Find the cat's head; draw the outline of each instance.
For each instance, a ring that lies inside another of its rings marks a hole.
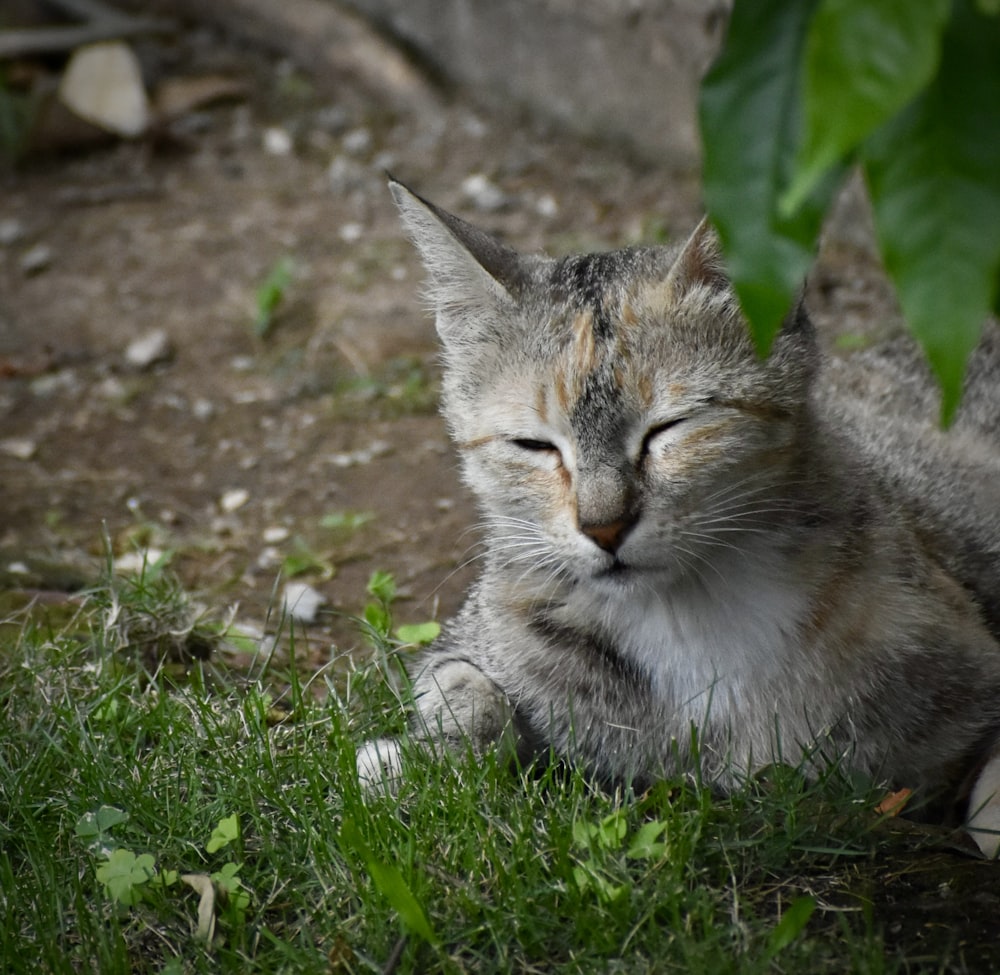
[[[715,232],[703,221],[682,248],[649,247],[557,259],[522,255],[394,182],[389,186],[428,272],[427,292],[444,352],[443,411],[463,456],[466,478],[501,535],[511,538],[511,556],[586,577],[625,576],[630,569],[675,573],[707,556],[729,528],[762,526],[777,510],[769,500],[794,463],[794,446],[802,431],[817,354],[811,327],[801,307],[788,318],[768,359],[758,357],[725,274]]]

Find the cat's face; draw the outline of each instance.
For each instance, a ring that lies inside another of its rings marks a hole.
[[[813,364],[812,340],[806,323],[786,327],[770,360],[758,359],[719,266],[713,236],[703,227],[678,255],[663,249],[634,250],[554,261],[520,258],[406,195],[399,202],[431,272],[431,293],[445,350],[445,413],[463,458],[466,476],[488,518],[493,556],[541,580],[566,579],[603,588],[628,586],[657,578],[702,577],[743,545],[751,545],[783,514],[776,486],[788,476]]]

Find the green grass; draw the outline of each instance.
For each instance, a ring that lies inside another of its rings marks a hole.
[[[873,892],[886,841],[870,811],[873,797],[836,775],[811,786],[791,770],[776,768],[730,799],[716,798],[689,779],[668,782],[641,796],[606,795],[573,771],[515,772],[490,760],[433,762],[413,756],[412,773],[397,796],[363,797],[354,775],[354,747],[368,736],[399,731],[403,717],[393,685],[388,616],[364,627],[379,645],[382,668],[341,661],[326,674],[275,673],[264,664],[239,678],[196,656],[164,668],[150,662],[149,629],[159,618],[175,633],[219,633],[182,624],[186,597],[167,577],[150,571],[149,578],[96,591],[69,623],[50,628],[39,615],[4,627],[0,652],[0,972],[489,972],[866,973],[964,970],[945,949],[925,964],[902,949],[888,950],[872,917]],[[199,919],[199,902],[208,886],[208,912]]]

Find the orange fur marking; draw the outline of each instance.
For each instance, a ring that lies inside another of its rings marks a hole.
[[[576,365],[580,374],[584,375],[592,371],[596,363],[596,351],[594,337],[594,324],[593,313],[587,309],[577,315],[572,325],[575,343]]]

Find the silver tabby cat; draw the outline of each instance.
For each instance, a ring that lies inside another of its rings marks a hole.
[[[655,246],[558,259],[523,256],[393,182],[391,190],[425,263],[445,364],[443,410],[483,516],[486,536],[482,574],[459,614],[415,666],[416,738],[480,750],[512,742],[523,759],[554,754],[584,766],[597,780],[641,785],[686,768],[696,728],[701,772],[724,789],[764,764],[838,761],[876,778],[964,810],[980,847],[995,854],[1000,810],[1000,338],[989,330],[973,362],[959,419],[948,434],[938,429],[936,396],[920,361],[903,343],[841,361],[823,361],[803,307],[789,315],[767,360],[758,358],[724,272],[715,235],[704,223],[679,251]],[[400,743],[379,739],[358,752],[359,775],[369,788],[404,774]]]

